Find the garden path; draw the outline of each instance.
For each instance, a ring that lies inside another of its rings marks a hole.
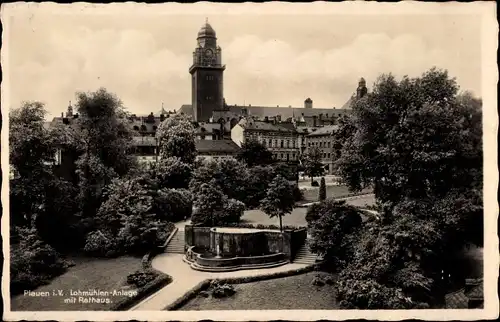
[[[139,303],[130,310],[149,310],[153,311],[162,310],[175,301],[204,280],[212,278],[228,278],[254,276],[264,275],[298,269],[308,266],[303,264],[288,264],[277,267],[265,269],[243,270],[231,272],[222,272],[220,273],[196,271],[190,268],[189,265],[182,260],[183,254],[173,254],[163,253],[153,259],[152,266],[156,269],[172,276],[173,281],[168,285]]]

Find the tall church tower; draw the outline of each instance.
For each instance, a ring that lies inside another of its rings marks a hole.
[[[198,33],[197,41],[198,45],[193,54],[193,63],[189,70],[192,77],[192,104],[194,121],[201,122],[209,121],[212,116],[214,110],[222,110],[224,105],[223,90],[223,72],[226,66],[222,64],[221,49],[217,44],[216,33],[207,20]]]

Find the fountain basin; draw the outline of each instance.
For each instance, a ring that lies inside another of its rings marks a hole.
[[[251,269],[277,266],[291,262],[297,250],[305,241],[307,232],[304,228],[284,231],[265,229],[214,227],[206,227],[186,225],[185,230],[185,237],[186,253],[183,259],[194,269],[209,271],[229,271],[241,269]]]
[[[200,249],[195,246],[190,246],[187,251],[184,260],[190,264],[193,269],[204,271],[232,271],[242,269],[249,269],[273,267],[288,263],[285,253],[275,253],[252,256],[241,256],[229,257],[226,255],[223,257],[218,257],[215,255],[204,249]]]

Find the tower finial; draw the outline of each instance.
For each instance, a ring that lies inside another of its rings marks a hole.
[[[206,17],[206,24],[208,24],[208,17]]]

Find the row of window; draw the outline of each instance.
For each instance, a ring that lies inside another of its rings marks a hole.
[[[289,161],[294,160],[296,160],[297,154],[295,153],[277,153],[272,156],[276,159]]]
[[[207,78],[205,79],[210,81],[215,79],[213,75],[208,75],[205,77]]]
[[[308,142],[308,147],[314,146],[319,147],[325,147],[330,148],[331,147],[331,143],[330,141],[324,142],[326,141],[323,141],[319,142]]]
[[[272,147],[291,148],[295,148],[296,146],[296,141],[294,140],[289,140],[279,139],[281,140],[275,139],[261,139],[260,141],[264,146],[268,147]]]

